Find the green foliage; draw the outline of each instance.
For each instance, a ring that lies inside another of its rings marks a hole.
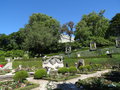
[[[60,26],[58,21],[49,16],[43,14],[37,13],[35,14],[34,14],[31,16],[30,17],[29,23],[25,26],[25,30],[27,31],[27,35],[24,43],[24,47],[25,49],[30,51],[35,54],[39,54],[44,52],[44,53],[49,51],[49,47],[52,45],[56,44],[58,42],[60,34],[59,31]]]
[[[79,68],[80,72],[88,72],[100,70],[102,69],[102,65],[98,64],[91,64],[93,65],[80,66]]]
[[[5,57],[5,51],[1,51],[0,49],[0,57]]]
[[[22,50],[13,50],[5,52],[4,51],[5,57],[23,57],[24,53],[24,51]]]
[[[120,13],[117,13],[112,19],[110,22],[110,25],[108,31],[107,29],[106,37],[110,38],[108,37],[112,36],[116,36],[114,37],[120,36]]]
[[[83,45],[89,46],[88,45],[88,41],[89,43],[91,39],[89,38],[92,36],[97,37],[95,38],[99,37],[103,37],[104,39],[106,31],[108,28],[109,24],[109,20],[107,19],[103,16],[104,12],[105,11],[100,11],[100,13],[97,13],[93,12],[87,15],[83,15],[83,16],[80,22],[78,22],[77,26],[76,24],[75,39],[77,40],[81,43],[83,43]],[[85,41],[87,43],[84,43]]]
[[[13,78],[15,81],[23,82],[23,80],[24,80],[28,77],[28,73],[25,71],[20,71],[16,72]]]
[[[47,73],[46,69],[40,69],[36,71],[34,75],[35,80],[36,79],[40,79],[46,76],[47,74]]]
[[[93,78],[83,79],[85,80],[80,80],[75,83],[76,86],[80,88],[82,85],[83,87],[83,89],[86,90],[119,90],[120,86],[120,84],[118,83],[117,83],[110,81],[103,77],[97,77],[99,78],[94,77]]]
[[[19,67],[19,65],[22,65],[23,68],[32,67],[38,68],[42,68],[42,60],[41,59],[37,60],[32,59],[28,60],[24,59],[22,60],[17,61],[19,60],[17,60],[13,62],[13,67],[14,69]]]
[[[65,67],[60,68],[58,69],[58,73],[60,73],[64,74],[69,72],[69,69]]]
[[[91,79],[82,80],[78,80],[80,81],[76,82],[77,87],[83,86],[85,90],[93,89],[96,90],[103,90],[104,87],[105,89],[105,80],[101,78],[89,78]],[[107,82],[107,81],[106,80],[106,82]]]
[[[62,25],[61,29],[61,33],[65,33],[68,34],[69,38],[70,36],[70,41],[71,43],[71,39],[74,32],[73,30],[74,26],[74,22],[71,21],[67,23]]]
[[[23,31],[26,31],[21,28],[18,32],[11,33],[10,35],[1,34],[0,37],[0,48],[2,48],[4,50],[10,50],[23,49],[23,43],[26,35],[24,34],[27,34]]]
[[[84,72],[88,70],[87,69],[85,66],[80,66],[79,68],[80,72]]]
[[[77,74],[77,68],[75,67],[70,67],[69,69],[69,73],[75,74],[76,72]]]
[[[100,64],[92,64],[91,67],[93,70],[99,70],[103,68],[104,67]]]
[[[109,41],[110,40],[105,39],[102,37],[90,37],[90,40],[96,42],[97,46],[101,47],[102,46],[109,46],[114,45],[114,43]]]
[[[0,60],[0,65],[6,65],[8,63],[4,61],[5,62],[1,62]]]

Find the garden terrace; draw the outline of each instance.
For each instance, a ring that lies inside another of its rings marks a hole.
[[[113,58],[110,58],[106,56],[104,57],[93,57],[89,58],[91,57],[87,58],[88,57],[84,58],[85,62],[86,65],[91,63],[94,64],[101,64],[107,66],[117,65],[120,64],[120,54],[113,54],[113,56],[112,54]],[[70,58],[66,57],[65,59],[64,57],[64,64],[68,63],[69,66],[75,66],[75,62],[76,64],[80,58]]]

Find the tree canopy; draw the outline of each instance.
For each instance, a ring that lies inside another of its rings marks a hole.
[[[74,22],[70,21],[67,23],[62,25],[61,29],[61,33],[66,33],[70,38],[70,42],[71,40],[71,38],[74,33],[73,29],[74,27]]]
[[[103,10],[98,13],[93,12],[87,15],[83,15],[83,16],[80,22],[78,22],[76,26],[75,39],[80,42],[83,43],[85,43],[87,45],[89,44],[90,40],[93,40],[93,37],[98,38],[98,37],[102,37],[104,39],[106,32],[109,26],[109,20],[103,16],[103,15],[105,11]]]
[[[35,53],[43,53],[48,51],[50,46],[56,44],[58,41],[60,37],[60,32],[59,34],[60,26],[60,25],[58,21],[49,16],[43,14],[37,13],[35,14],[34,14],[31,16],[30,17],[29,23],[24,27],[26,28],[24,28],[27,33],[26,38],[24,44],[24,48],[27,50],[31,51]]]
[[[120,13],[117,13],[112,19],[110,22],[110,25],[108,31],[107,29],[106,37],[115,36],[116,37],[120,37]]]
[[[60,23],[55,19],[50,16],[43,14],[39,13],[35,13],[31,15],[27,24],[22,28],[20,28],[18,32],[14,32],[9,35],[1,34],[0,35],[0,50],[8,51],[15,50],[22,50],[29,51],[34,55],[44,53],[56,52],[60,51],[64,51],[65,47],[67,44],[61,43],[61,44],[57,42],[60,40],[60,34],[63,33],[69,35],[71,41],[71,37],[75,35],[75,39],[76,41],[70,44],[73,46],[73,48],[78,48],[82,46],[88,46],[91,41],[95,41],[97,44],[97,46],[101,46],[110,45],[114,44],[115,40],[116,37],[120,37],[120,13],[118,13],[111,19],[113,20],[108,20],[108,19],[104,17],[104,14],[105,10],[102,10],[98,13],[94,12],[90,13],[87,15],[83,15],[81,20],[76,24],[76,27],[73,22],[74,21],[71,21],[60,26]],[[75,31],[74,29],[75,27]],[[71,43],[67,43],[69,44]]]

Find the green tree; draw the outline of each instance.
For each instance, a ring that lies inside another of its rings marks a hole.
[[[112,19],[110,22],[110,25],[108,31],[107,29],[106,37],[110,38],[108,37],[112,36],[115,36],[116,37],[120,36],[120,13],[117,13]]]
[[[4,34],[0,34],[0,48],[2,49],[6,48],[8,42],[7,37],[8,36]]]
[[[93,12],[87,15],[83,15],[83,16],[80,22],[78,22],[77,26],[76,24],[75,39],[82,43],[84,43],[88,44],[90,42],[91,38],[89,37],[93,36],[98,37],[103,37],[104,39],[105,35],[105,34],[108,28],[109,24],[109,20],[104,17],[103,15],[105,11],[103,10],[102,10],[98,13]]]
[[[71,43],[71,38],[74,33],[73,28],[74,30],[74,22],[71,21],[67,23],[62,25],[61,32],[61,33],[65,33],[68,34],[69,38],[70,36],[70,41]]]
[[[30,17],[29,23],[24,27],[26,28],[24,28],[27,34],[26,37],[24,44],[25,51],[26,50],[28,50],[34,53],[34,54],[38,54],[48,52],[51,45],[53,45],[57,43],[60,37],[59,28],[60,30],[60,25],[58,21],[49,16],[43,14],[37,13],[35,14],[34,14],[31,16]]]

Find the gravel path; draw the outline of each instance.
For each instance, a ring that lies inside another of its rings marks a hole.
[[[106,69],[108,70],[98,71],[96,73],[88,74],[82,74],[80,77],[72,79],[66,81],[65,83],[67,83],[70,84],[68,83],[75,84],[76,81],[78,81],[78,79],[82,79],[81,80],[92,77],[100,77],[102,73],[103,74],[108,72],[111,70]],[[46,86],[48,82],[47,80],[34,80],[33,77],[29,77],[31,78],[28,78],[28,81],[35,83],[39,84],[38,83],[41,85],[37,88],[31,90],[47,90],[46,87]],[[65,82],[63,82],[54,82],[57,84],[61,84]]]
[[[41,85],[37,88],[31,90],[47,90],[46,87],[46,86],[48,82],[47,80],[36,80],[32,77],[28,78],[27,79],[27,80],[33,83],[34,83],[40,84]]]

